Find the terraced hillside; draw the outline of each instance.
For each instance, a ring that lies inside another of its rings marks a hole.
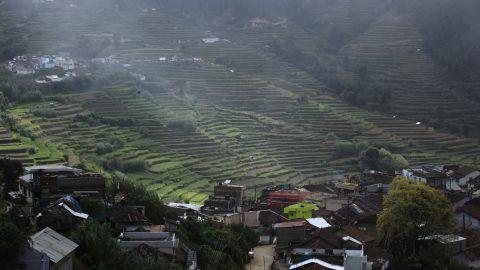
[[[115,55],[128,62],[127,66],[116,65],[113,69],[145,76],[146,81],[136,81],[127,75],[107,86],[95,86],[87,92],[69,94],[57,93],[57,100],[17,106],[8,111],[17,129],[38,138],[50,145],[113,171],[122,171],[130,180],[142,182],[165,200],[203,201],[217,182],[227,179],[247,186],[249,190],[274,183],[291,183],[302,184],[320,182],[358,171],[356,155],[337,157],[333,153],[336,143],[348,141],[362,141],[385,148],[406,158],[412,166],[445,162],[480,165],[480,146],[478,140],[439,132],[425,125],[416,125],[417,121],[432,115],[432,109],[472,115],[469,121],[476,121],[468,102],[459,96],[448,100],[449,84],[442,80],[421,47],[420,37],[414,27],[392,10],[385,12],[386,7],[371,11],[376,1],[368,0],[358,10],[366,14],[381,14],[376,21],[364,23],[369,28],[344,45],[337,55],[328,54],[320,55],[322,37],[313,35],[299,23],[292,22],[226,29],[205,20],[201,22],[146,5],[126,11],[104,0],[95,2],[95,10],[80,4],[71,6],[60,1],[34,7],[35,14],[30,21],[32,27],[30,53],[70,51],[87,61],[94,57]],[[341,100],[328,85],[328,76],[338,76],[354,81],[360,78],[342,65],[349,60],[364,65],[374,74],[369,79],[393,91],[392,107],[395,113],[381,114],[350,106]],[[325,66],[332,65],[329,75],[319,77],[265,48],[272,38],[291,39],[299,49],[317,56]],[[359,1],[337,1],[332,12],[333,24],[354,28],[355,18],[345,13]],[[55,153],[42,157],[43,151],[29,152],[25,149],[24,153],[29,162],[60,162]],[[201,38],[220,36],[220,42],[206,44]],[[34,111],[47,109],[54,112],[48,117],[39,116]],[[170,59],[202,59],[193,63],[179,60],[159,61],[164,57]],[[97,50],[78,53],[82,46]],[[10,148],[7,134],[2,147]],[[108,67],[92,70],[100,74]]]

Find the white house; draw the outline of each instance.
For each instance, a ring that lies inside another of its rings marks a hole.
[[[19,66],[21,67],[16,67],[16,74],[21,75],[28,75],[35,74],[35,70],[33,68],[25,67]]]
[[[467,166],[463,166],[454,171],[454,177],[457,181],[460,186],[465,186],[469,182],[475,179],[480,176],[480,171],[472,167]]]
[[[202,39],[203,43],[208,44],[210,44],[220,42],[220,38],[216,37],[212,37],[214,38],[204,38]]]

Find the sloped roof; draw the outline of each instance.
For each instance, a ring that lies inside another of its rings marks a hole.
[[[327,269],[336,270],[344,270],[344,267],[342,266],[334,265],[324,261],[320,260],[316,258],[312,258],[290,266],[290,270],[297,269],[298,269],[309,264],[317,264]]]
[[[294,245],[298,248],[302,248],[323,249],[341,249],[345,248],[345,242],[342,238],[335,234],[326,230],[320,230],[322,231],[317,231],[306,240],[304,242]]]
[[[274,230],[275,229],[280,228],[286,228],[301,227],[306,225],[306,222],[304,221],[296,221],[292,222],[289,222],[277,223],[273,225]]]
[[[52,262],[57,263],[76,249],[79,246],[74,242],[58,233],[50,228],[48,227],[44,229],[31,236],[31,247],[36,250],[40,252],[44,253],[49,257]]]
[[[307,219],[307,222],[313,226],[318,227],[316,228],[322,229],[327,228],[332,226],[323,218],[309,218],[311,219]]]
[[[45,172],[77,172],[75,173],[83,172],[81,171],[83,170],[74,168],[61,165],[41,165],[37,166],[33,166],[27,167],[26,166],[25,171],[30,173],[32,172],[41,170]]]
[[[465,205],[461,207],[460,207],[456,210],[457,214],[459,212],[461,212],[465,213],[477,219],[480,219],[480,208],[477,207],[473,205]]]
[[[473,172],[478,171],[478,170],[472,167],[468,166],[463,166],[455,170],[455,174],[460,176],[464,177],[472,173]]]
[[[107,219],[113,223],[124,224],[141,223],[145,223],[149,221],[146,217],[136,210],[132,208],[122,205],[118,204],[109,209],[109,210],[107,214]]]
[[[364,231],[352,225],[347,225],[342,228],[343,234],[346,235],[350,236],[365,243],[367,243],[375,240],[375,237],[369,235]]]

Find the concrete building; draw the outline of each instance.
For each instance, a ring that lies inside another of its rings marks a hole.
[[[105,194],[105,179],[102,175],[94,173],[85,173],[79,169],[56,165],[46,165],[42,166],[25,167],[26,174],[20,177],[19,182],[19,192],[26,197],[27,202],[32,203],[35,210],[40,210],[52,202],[67,195],[78,198],[87,196],[102,199]]]

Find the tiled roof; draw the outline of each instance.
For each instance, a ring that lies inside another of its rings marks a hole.
[[[352,225],[347,225],[342,228],[343,234],[346,235],[350,236],[365,243],[367,243],[375,240],[375,237],[369,235],[364,231]]]
[[[288,228],[301,227],[306,225],[306,221],[295,221],[293,222],[289,222],[277,223],[273,225],[274,229],[281,228]]]

